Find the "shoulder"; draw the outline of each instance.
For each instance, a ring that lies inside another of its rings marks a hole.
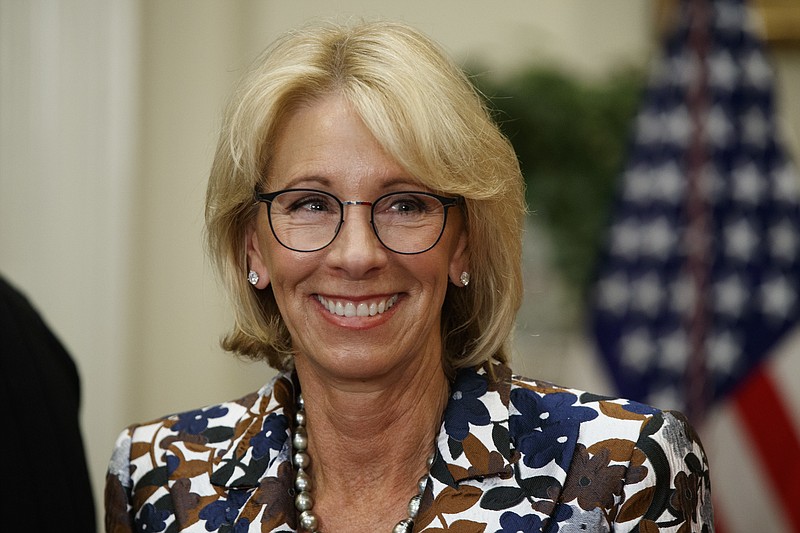
[[[160,469],[168,471],[170,455],[166,453],[168,449],[177,447],[190,449],[194,452],[221,452],[229,448],[242,422],[258,417],[274,399],[277,383],[285,376],[279,375],[259,390],[237,399],[168,415],[147,422],[130,425],[121,432],[116,441],[109,466],[108,474],[117,478],[125,488],[136,484],[136,479]]]
[[[124,429],[117,438],[109,465],[109,474],[117,477],[123,486],[129,487],[134,484],[131,479],[131,471],[137,477],[160,468],[168,469],[166,449],[177,443],[185,443],[204,448],[224,447],[232,435],[236,423],[258,399],[258,393],[251,393],[239,399],[165,416],[147,422],[133,424]]]
[[[133,524],[151,531],[177,530],[201,520],[214,522],[225,505],[215,503],[226,494],[246,494],[241,489],[252,489],[268,467],[274,464],[277,471],[283,462],[280,458],[288,438],[288,424],[284,409],[293,403],[293,389],[291,375],[281,374],[260,390],[238,399],[162,417],[146,423],[133,425],[125,429],[117,440],[107,474],[105,497],[106,521],[109,531],[130,531]]]
[[[651,527],[668,523],[691,524],[699,531],[712,520],[708,462],[698,435],[685,417],[680,412],[660,410],[654,407],[622,398],[611,397],[514,376],[511,380],[509,423],[511,437],[521,455],[521,462],[533,472],[558,464],[563,471],[559,488],[562,501],[571,503],[574,513],[588,513],[600,506],[619,531],[626,531],[637,524],[652,521]]]
[[[582,425],[582,434],[598,439],[604,437],[635,437],[640,433],[643,423],[662,414],[661,410],[648,405],[622,398],[597,394],[579,389],[566,387],[543,381],[512,375],[510,391],[510,415],[540,420],[536,424],[551,425],[555,424]]]
[[[576,444],[597,451],[608,447],[614,457],[632,454],[635,447],[644,447],[654,453],[654,447],[660,447],[678,455],[692,452],[703,455],[700,438],[684,415],[676,411],[669,411],[623,398],[602,395],[517,376],[512,376],[511,381],[509,408],[510,426],[512,438],[524,439],[532,432],[538,432],[555,426],[564,428],[563,432],[572,427]]]

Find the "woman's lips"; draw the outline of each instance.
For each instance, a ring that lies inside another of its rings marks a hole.
[[[378,298],[370,300],[351,301],[344,299],[333,297],[327,297],[317,294],[316,299],[332,314],[344,317],[362,317],[375,316],[383,313],[391,308],[396,302],[398,298],[397,294],[384,298]]]

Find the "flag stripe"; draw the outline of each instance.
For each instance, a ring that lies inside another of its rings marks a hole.
[[[784,399],[784,404],[789,412],[795,428],[800,428],[800,387],[798,387],[798,379],[800,375],[800,327],[798,327],[782,341],[775,354],[769,361],[770,373],[780,394]],[[800,461],[800,457],[796,457],[795,461]]]
[[[715,498],[715,502],[714,529],[715,533],[728,533],[728,528],[726,524],[724,514],[720,510],[720,503]]]
[[[777,391],[772,379],[762,366],[748,378],[734,396],[734,400],[743,425],[752,445],[756,448],[761,465],[767,475],[772,486],[774,495],[779,499],[790,524],[794,524],[793,531],[800,532],[800,485],[796,479],[800,473],[797,459],[800,455],[800,439],[794,429],[790,415]]]

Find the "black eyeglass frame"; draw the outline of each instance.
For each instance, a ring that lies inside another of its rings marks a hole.
[[[271,231],[278,243],[290,250],[303,253],[309,253],[319,251],[332,244],[338,235],[344,222],[344,208],[348,205],[361,205],[370,206],[370,224],[374,234],[383,247],[392,252],[403,255],[417,255],[428,251],[437,245],[443,235],[447,222],[449,208],[463,205],[464,201],[463,197],[449,197],[421,191],[395,191],[384,194],[371,202],[357,200],[343,201],[331,193],[315,189],[305,188],[290,188],[268,193],[256,193],[255,197],[257,202],[267,203],[268,213],[268,219]],[[420,251],[412,252],[403,252],[395,250],[384,243],[377,231],[374,221],[374,206],[387,197],[399,194],[411,194],[427,196],[438,200],[442,205],[444,212],[441,230],[434,242],[428,247]],[[276,233],[272,223],[271,210],[273,200],[282,193],[303,192],[322,194],[335,200],[340,206],[340,218],[332,238],[324,245],[311,250],[302,250],[290,247],[283,243]]]

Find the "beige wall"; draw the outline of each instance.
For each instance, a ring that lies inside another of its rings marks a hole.
[[[234,397],[261,385],[271,372],[263,366],[243,363],[223,354],[216,345],[229,316],[201,247],[202,203],[221,105],[239,71],[279,32],[314,17],[387,17],[408,21],[437,38],[461,61],[481,62],[500,74],[528,61],[558,62],[580,73],[596,76],[627,63],[642,64],[648,59],[651,40],[650,2],[631,0],[588,2],[581,0],[508,0],[492,10],[487,2],[456,0],[361,1],[347,0],[222,2],[208,0],[136,1],[78,0],[67,2],[0,0],[0,270],[28,293],[70,349],[78,363],[84,386],[83,426],[98,498],[107,457],[117,432],[127,423]],[[572,373],[586,353],[579,339],[565,340],[560,331],[536,327],[538,302],[558,302],[541,279],[541,253],[532,250],[527,308],[533,318],[526,320],[517,367],[525,373],[578,385]],[[800,112],[800,56],[786,51],[779,60],[781,89],[796,144]],[[568,365],[558,356],[571,353]]]

